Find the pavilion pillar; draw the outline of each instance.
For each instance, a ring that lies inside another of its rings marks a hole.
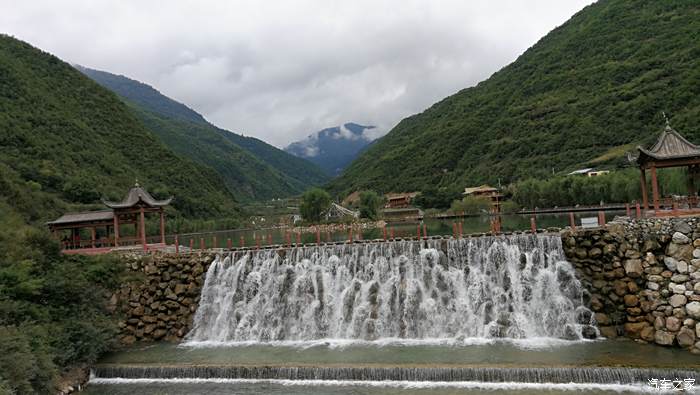
[[[653,203],[654,205],[655,215],[658,213],[659,209],[659,197],[658,184],[656,168],[657,167],[653,166],[651,167],[652,187]]]
[[[161,207],[160,212],[160,227],[161,243],[164,244],[166,243],[165,236],[165,222],[164,211]]]
[[[140,237],[141,241],[144,251],[148,250],[147,249],[146,239],[145,224],[145,212],[144,207],[140,207],[139,222],[140,232]]]
[[[648,199],[648,195],[646,177],[645,170],[642,166],[640,169],[641,177],[641,182],[642,202],[642,206],[644,210],[649,210]]]
[[[91,244],[92,248],[95,248],[96,246],[96,230],[94,226],[90,228],[91,232]]]
[[[119,246],[119,221],[117,213],[115,211],[113,220],[114,222],[113,226],[114,228],[114,246],[117,247]]]

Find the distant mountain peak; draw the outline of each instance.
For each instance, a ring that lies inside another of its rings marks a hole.
[[[328,174],[333,176],[337,175],[371,143],[377,136],[367,131],[374,131],[375,126],[367,126],[350,122],[341,125],[324,129],[308,136],[303,140],[292,143],[285,148],[286,151],[298,157],[304,158],[318,165]]]

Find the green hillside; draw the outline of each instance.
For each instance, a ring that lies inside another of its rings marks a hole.
[[[137,179],[157,196],[175,195],[173,209],[183,216],[200,218],[238,215],[234,199],[214,171],[175,154],[155,137],[116,95],[98,85],[66,63],[25,43],[7,36],[0,35],[0,153],[0,198],[20,212],[31,222],[52,219],[62,210],[95,207],[102,196],[119,200]]]
[[[521,179],[561,174],[583,166],[610,168],[627,165],[623,154],[639,143],[648,144],[654,140],[664,125],[662,110],[669,115],[673,126],[692,141],[700,144],[700,6],[693,0],[643,1],[602,0],[578,12],[568,21],[548,34],[511,64],[474,87],[463,90],[443,100],[421,113],[402,120],[393,130],[366,150],[330,187],[337,194],[370,187],[380,191],[406,191],[437,187],[460,189],[466,186],[500,182],[505,184]]]
[[[150,86],[123,76],[78,66],[79,70],[103,86],[113,91],[125,99],[138,117],[171,149],[197,162],[211,167],[220,174],[229,190],[240,200],[262,200],[297,195],[312,186],[324,183],[329,179],[317,166],[303,159],[296,157],[255,138],[242,136],[217,127],[209,123],[199,114],[188,107],[165,96]]]

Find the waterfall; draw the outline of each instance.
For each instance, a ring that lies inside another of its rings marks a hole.
[[[188,343],[206,342],[217,343],[291,341],[334,339],[373,341],[384,339],[430,340],[435,339],[523,339],[554,338],[570,340],[597,337],[597,331],[591,312],[587,307],[589,296],[576,278],[574,269],[564,258],[560,237],[556,235],[512,235],[458,239],[441,239],[307,246],[281,250],[241,251],[217,257],[208,269],[193,327],[186,337]]]

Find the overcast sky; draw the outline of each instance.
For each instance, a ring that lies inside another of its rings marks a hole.
[[[280,147],[318,130],[351,121],[377,126],[375,133],[384,134],[404,117],[420,112],[436,101],[484,79],[513,60],[536,41],[592,1],[588,0],[549,0],[331,1],[190,1],[94,0],[32,1],[0,0],[0,31],[26,41],[69,62],[124,75],[148,83],[166,95],[195,109],[216,125],[243,134],[257,137]]]

